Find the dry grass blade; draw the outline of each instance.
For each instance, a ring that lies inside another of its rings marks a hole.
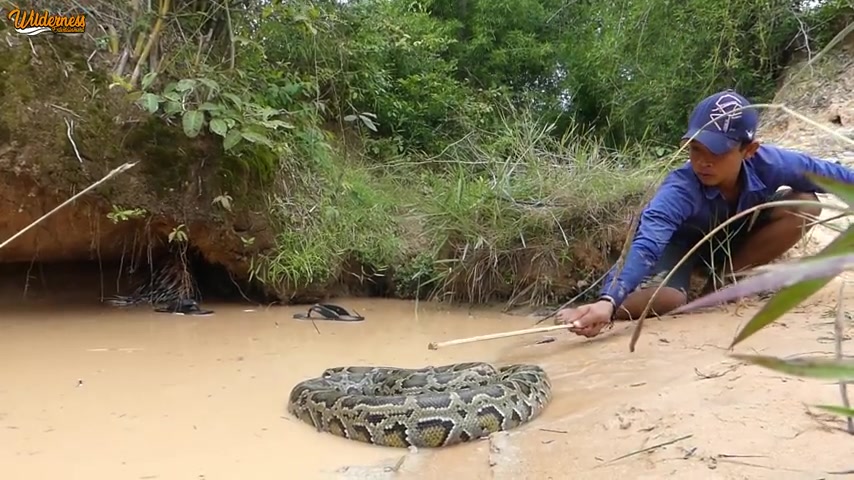
[[[821,51],[813,57],[800,69],[794,74],[790,76],[786,82],[778,91],[778,95],[782,92],[786,91],[791,85],[794,85],[794,81],[802,75],[805,71],[809,71],[815,63],[816,63],[822,58],[838,44],[844,40],[854,29],[854,23],[848,25],[835,35]]]
[[[682,313],[744,297],[757,293],[774,290],[795,285],[805,281],[820,278],[831,278],[854,266],[854,253],[799,261],[777,266],[769,272],[754,276],[698,299],[674,310],[674,314]]]
[[[693,434],[689,434],[678,438],[664,442],[659,443],[651,446],[625,454],[610,460],[602,465],[608,464],[627,458],[643,453],[649,452],[654,450],[668,446],[693,437]]]

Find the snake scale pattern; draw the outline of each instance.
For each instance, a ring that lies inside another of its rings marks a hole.
[[[287,408],[289,413],[321,431],[354,440],[388,447],[441,447],[474,440],[498,431],[510,430],[536,418],[551,400],[551,382],[545,371],[537,365],[517,364],[496,368],[487,363],[471,362],[418,369],[359,366],[329,368],[318,377],[299,382],[291,391]]]

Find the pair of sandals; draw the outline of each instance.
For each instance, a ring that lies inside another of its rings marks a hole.
[[[198,303],[192,299],[181,299],[170,303],[166,306],[155,308],[155,312],[162,313],[167,313],[183,315],[198,315],[203,316],[210,315],[214,313],[212,310],[202,310]]]
[[[352,314],[342,307],[332,304],[315,304],[310,307],[307,313],[298,313],[294,314],[294,319],[300,319],[313,320],[318,318],[311,316],[313,312],[321,315],[319,319],[350,322],[358,322],[364,320],[364,316],[357,313]],[[182,299],[154,309],[159,313],[168,313],[184,315],[210,315],[214,313],[212,310],[202,310],[198,303],[192,299]]]
[[[349,322],[359,322],[364,320],[364,317],[357,313],[352,314],[342,307],[332,304],[314,304],[308,309],[307,313],[297,313],[293,315],[293,319],[308,320],[316,320],[314,319]],[[316,313],[321,317],[313,317],[311,313]]]

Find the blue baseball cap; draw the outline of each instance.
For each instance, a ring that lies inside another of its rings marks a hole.
[[[698,103],[691,114],[687,131],[681,139],[688,139],[693,137],[717,156],[725,153],[745,142],[753,140],[758,126],[758,111],[754,108],[747,108],[750,104],[749,100],[733,90],[728,89],[709,96]]]

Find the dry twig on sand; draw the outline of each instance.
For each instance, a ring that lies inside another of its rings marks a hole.
[[[657,444],[638,450],[622,455],[606,462],[599,466],[605,465],[639,454],[648,452],[671,445],[676,443],[693,437],[693,434],[689,434],[684,436],[668,441]]]

